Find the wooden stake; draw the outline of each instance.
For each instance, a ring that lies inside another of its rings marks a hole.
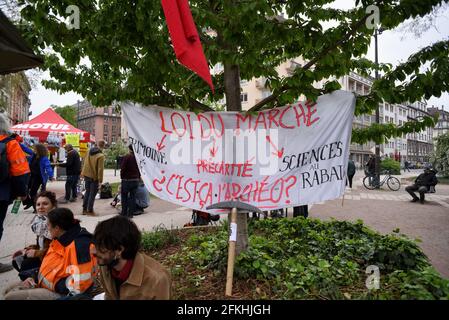
[[[227,274],[225,296],[232,296],[233,276],[235,257],[235,252],[237,233],[237,208],[233,208],[231,212],[230,233],[228,251]]]

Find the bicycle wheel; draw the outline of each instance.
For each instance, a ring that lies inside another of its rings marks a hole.
[[[397,178],[393,177],[389,177],[387,181],[387,184],[390,189],[390,190],[394,191],[398,191],[399,190],[401,185],[399,180]]]
[[[366,176],[363,180],[363,185],[369,190],[373,190],[376,188],[373,182],[375,181],[371,181],[371,185],[370,182],[370,177],[371,179],[371,180],[375,180],[374,179],[374,177],[372,177]]]

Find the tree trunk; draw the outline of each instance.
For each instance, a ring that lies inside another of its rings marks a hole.
[[[224,65],[224,80],[227,111],[242,111],[240,96],[240,81],[239,66],[226,63]],[[243,251],[247,250],[248,244],[248,232],[247,217],[246,213],[238,213],[237,218],[237,231],[236,254],[236,258]],[[234,145],[234,161],[236,156],[235,143]],[[231,221],[231,217],[229,212],[228,217],[228,221]]]

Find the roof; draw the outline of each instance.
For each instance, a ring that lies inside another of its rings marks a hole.
[[[72,134],[76,133],[80,134],[81,141],[90,141],[90,133],[84,131],[74,127],[65,120],[51,108],[49,108],[31,120],[23,123],[17,124],[11,127],[11,130],[21,135],[29,135],[33,137],[38,137],[40,141],[44,141],[51,135],[65,136],[65,134]]]
[[[26,43],[15,26],[11,23],[0,9],[0,74],[5,74],[17,72],[35,67],[43,63],[43,59],[35,55]]]

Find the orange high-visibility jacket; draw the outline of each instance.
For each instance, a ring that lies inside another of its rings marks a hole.
[[[96,259],[92,253],[93,245],[91,240],[93,236],[83,228],[82,229],[77,223],[74,227],[67,231],[60,237],[52,241],[47,253],[42,262],[38,275],[38,287],[45,288],[61,294],[76,293],[83,293],[93,285],[94,278],[98,270]]]
[[[8,161],[10,165],[9,171],[11,176],[20,176],[29,173],[30,171],[29,165],[25,154],[19,144],[16,140],[10,140],[6,145],[6,152]],[[0,141],[1,141],[8,137],[7,135],[0,135]]]

